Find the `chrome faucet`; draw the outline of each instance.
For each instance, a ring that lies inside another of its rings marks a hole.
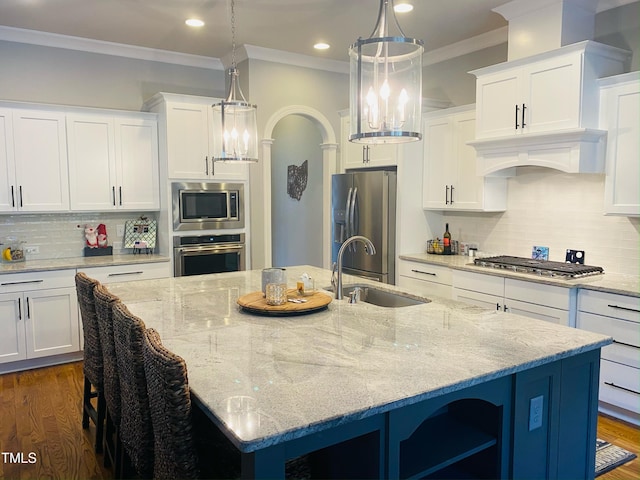
[[[364,236],[356,235],[358,236],[353,236],[346,239],[341,246],[338,252],[337,259],[337,278],[335,288],[335,299],[340,300],[342,299],[342,288],[343,284],[342,280],[343,258],[344,251],[352,242],[359,241],[365,244],[365,252],[369,255],[375,255],[376,250],[371,240]]]

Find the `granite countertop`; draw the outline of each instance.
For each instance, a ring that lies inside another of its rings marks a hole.
[[[171,259],[167,256],[153,254],[149,255],[145,254],[124,254],[122,255],[114,255],[91,257],[75,257],[37,260],[33,259],[26,260],[22,262],[8,263],[0,263],[0,274],[37,272],[46,271],[94,267],[126,265],[141,263],[148,263],[167,262]]]
[[[511,272],[507,270],[488,268],[474,265],[472,258],[460,255],[439,255],[422,253],[400,255],[399,259],[429,264],[446,266],[452,269],[505,277],[569,288],[579,288],[640,297],[640,277],[632,275],[613,274],[608,273],[575,279],[550,278],[523,273]]]
[[[333,300],[325,310],[301,316],[281,317],[258,316],[241,311],[236,302],[239,296],[261,290],[261,271],[248,271],[111,284],[107,287],[150,327],[158,330],[165,345],[186,360],[191,390],[234,435],[236,446],[246,453],[289,439],[296,438],[355,419],[363,418],[601,347],[611,342],[609,337],[507,313],[499,313],[444,299],[411,307],[385,308],[363,303],[351,304],[346,300]],[[330,284],[330,271],[309,266],[287,267],[288,285],[306,271],[314,278],[318,288]],[[229,413],[228,404],[241,400],[251,407],[242,412]],[[344,283],[367,283],[363,279],[344,275]],[[400,287],[376,284],[380,288],[400,292]],[[330,293],[319,290],[318,295]]]

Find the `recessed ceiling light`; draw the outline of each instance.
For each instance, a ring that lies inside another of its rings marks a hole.
[[[204,26],[204,22],[203,21],[199,19],[191,18],[192,19],[188,19],[184,22],[189,26],[194,27],[200,27]]]
[[[314,44],[314,49],[321,50],[325,50],[330,48],[330,45],[326,43],[322,42],[321,42]]]
[[[398,13],[404,13],[412,11],[414,7],[413,6],[412,4],[404,2],[405,3],[400,3],[394,6],[394,11]]]

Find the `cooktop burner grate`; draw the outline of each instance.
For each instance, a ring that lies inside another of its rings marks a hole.
[[[603,268],[595,266],[540,260],[521,257],[505,256],[494,256],[496,257],[477,258],[473,261],[475,265],[511,270],[516,272],[529,273],[545,276],[569,278],[576,278],[604,273]]]

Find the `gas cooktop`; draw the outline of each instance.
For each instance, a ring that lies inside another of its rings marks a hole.
[[[600,267],[587,265],[540,260],[521,257],[505,256],[494,256],[496,257],[478,258],[474,260],[474,265],[510,270],[516,272],[536,274],[542,276],[565,278],[578,278],[593,275],[603,274],[604,270]]]

